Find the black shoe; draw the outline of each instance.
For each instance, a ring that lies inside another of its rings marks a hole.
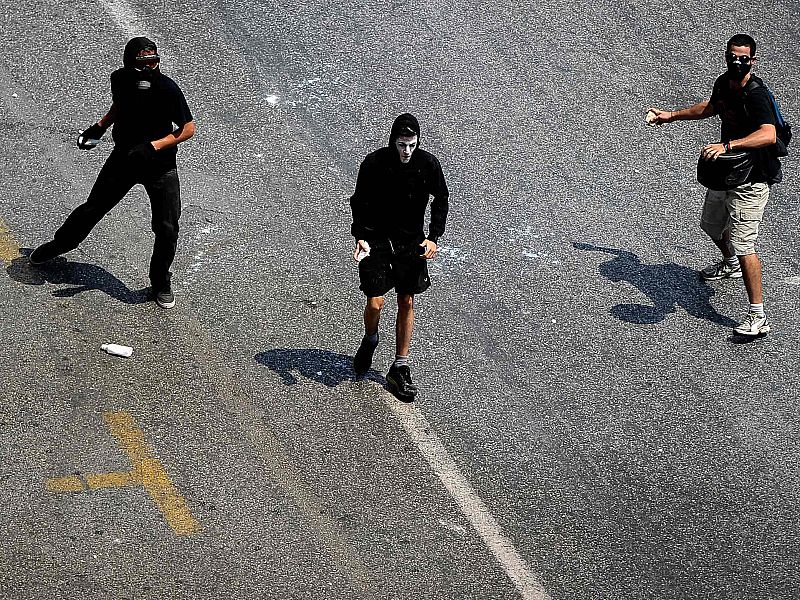
[[[155,300],[158,305],[159,306],[164,309],[170,309],[174,307],[176,303],[175,301],[175,297],[171,289],[171,285],[168,284],[155,294]]]
[[[54,241],[50,241],[39,246],[31,252],[28,258],[31,265],[41,265],[59,256],[64,252]]]
[[[354,357],[353,362],[354,370],[357,376],[363,376],[368,372],[372,364],[374,353],[379,341],[379,339],[373,343],[364,337]]]
[[[418,394],[418,389],[411,379],[411,373],[410,368],[406,365],[398,367],[392,365],[389,370],[386,376],[386,380],[394,392],[396,396],[402,400],[411,401]]]

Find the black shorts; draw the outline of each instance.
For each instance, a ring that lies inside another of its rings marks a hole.
[[[426,259],[421,256],[423,250],[419,243],[414,242],[406,243],[394,243],[387,241],[368,241],[370,245],[370,255],[362,260],[359,264],[360,288],[367,297],[378,297],[383,296],[390,290],[394,288],[398,294],[408,294],[412,295],[422,293],[431,286]]]

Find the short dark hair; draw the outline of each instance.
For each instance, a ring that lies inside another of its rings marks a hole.
[[[736,34],[727,42],[726,51],[730,51],[733,46],[745,46],[750,48],[750,56],[754,57],[756,53],[756,42],[752,37],[746,34]]]

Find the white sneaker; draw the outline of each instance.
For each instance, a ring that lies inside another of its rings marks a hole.
[[[765,315],[759,315],[753,312],[749,312],[746,318],[741,324],[734,328],[734,332],[741,335],[751,336],[762,335],[771,331],[771,328]]]
[[[724,260],[706,267],[700,271],[702,278],[707,281],[716,280],[727,278],[742,278],[742,273],[741,268],[738,264],[734,267],[731,266]]]

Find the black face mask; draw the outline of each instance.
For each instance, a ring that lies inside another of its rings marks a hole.
[[[729,53],[726,56],[726,60],[728,73],[731,78],[737,81],[741,81],[750,71],[752,66],[750,56],[736,56]]]
[[[150,89],[153,81],[161,72],[158,65],[154,67],[134,68],[133,70],[137,88],[141,90],[145,90]]]
[[[136,88],[140,90],[149,90],[153,82],[160,74],[160,60],[155,43],[147,38],[143,37],[137,37],[132,39],[126,44],[123,56],[123,62],[124,66],[130,75]],[[148,52],[143,56],[139,55]]]

